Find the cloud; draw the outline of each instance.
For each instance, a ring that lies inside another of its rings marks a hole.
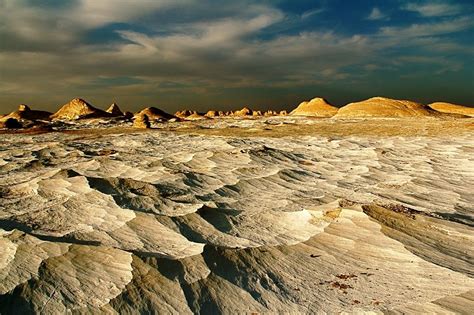
[[[383,14],[377,7],[374,7],[371,12],[368,16],[367,19],[370,20],[384,20],[388,19],[387,15]]]
[[[355,32],[335,32],[322,27],[286,31],[288,20],[292,17],[291,23],[308,24],[310,18],[323,11],[317,9],[305,12],[301,17],[296,17],[267,2],[224,2],[212,0],[112,1],[73,0],[61,1],[62,5],[45,5],[57,0],[48,0],[40,6],[30,5],[31,0],[0,0],[3,5],[0,15],[0,62],[1,66],[0,102],[12,99],[27,102],[36,98],[52,100],[58,104],[65,102],[65,97],[94,95],[100,99],[124,97],[138,106],[155,99],[167,99],[169,103],[194,102],[193,98],[216,95],[227,101],[223,91],[249,90],[273,88],[292,89],[299,87],[339,85],[358,78],[365,69],[374,73],[386,70],[384,66],[400,54],[397,50],[416,50],[417,55],[432,54],[434,60],[448,51],[457,53],[469,50],[455,41],[442,35],[462,31],[472,27],[472,21],[466,17],[448,17],[436,22],[384,27],[377,32],[360,35]],[[448,57],[444,63],[427,62],[423,64],[460,69],[463,62],[452,63]],[[89,31],[107,30],[106,38],[92,41],[88,41]],[[383,19],[386,15],[373,10],[372,18]],[[391,66],[401,68],[407,59]]]
[[[380,33],[381,35],[393,37],[404,38],[411,38],[425,36],[431,36],[447,34],[453,33],[465,30],[470,28],[474,25],[474,21],[469,17],[461,17],[453,19],[440,21],[440,22],[425,23],[413,24],[409,26],[403,27],[382,27]]]
[[[323,13],[326,10],[322,8],[318,8],[316,9],[308,10],[302,13],[304,14],[301,15],[301,19],[307,19],[316,15]]]
[[[438,2],[411,3],[408,3],[402,7],[404,10],[416,12],[424,17],[437,17],[457,15],[463,13],[463,6],[461,5],[448,3],[446,2],[442,2],[436,1]]]

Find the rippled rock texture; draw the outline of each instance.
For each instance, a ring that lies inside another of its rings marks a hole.
[[[474,308],[473,228],[474,142],[470,134],[453,137],[320,137],[252,138],[203,136],[157,131],[138,133],[98,135],[72,135],[57,133],[38,135],[3,135],[0,141],[0,313],[137,313],[249,313],[253,312],[322,313],[374,311],[392,313],[417,312],[468,312]]]

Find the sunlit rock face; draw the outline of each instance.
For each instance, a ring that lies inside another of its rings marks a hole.
[[[94,107],[90,104],[84,100],[79,98],[76,98],[65,104],[55,113],[51,117],[52,119],[67,120],[75,120],[83,118],[91,118],[110,117],[111,115],[110,113],[106,112]]]
[[[107,108],[106,112],[112,114],[114,116],[124,116],[124,114],[120,108],[116,103],[112,103],[108,109]]]
[[[459,105],[443,102],[437,102],[427,105],[432,109],[442,113],[457,114],[463,115],[471,117],[474,117],[474,107],[470,107]]]
[[[334,116],[337,112],[338,108],[331,105],[323,98],[314,98],[309,101],[305,101],[299,104],[291,113],[291,115],[298,116],[303,116],[324,117],[330,117]]]
[[[472,157],[473,140],[469,134],[448,138],[424,137],[334,137],[240,138],[229,136],[215,137],[157,131],[86,136],[56,133],[37,135],[3,135],[0,141],[0,311],[4,314],[85,312],[126,313],[261,313],[416,312],[469,312],[474,299],[473,214],[474,163]]]
[[[374,97],[363,101],[351,103],[346,105],[339,109],[334,117],[340,118],[388,117],[417,117],[438,116],[440,113],[422,104],[406,100],[398,100],[381,97]]]

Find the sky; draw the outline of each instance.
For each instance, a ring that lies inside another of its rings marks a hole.
[[[102,109],[115,102],[123,109],[135,111],[148,106],[155,106],[170,112],[185,108],[203,111],[210,109],[234,109],[246,106],[256,109],[293,109],[299,102],[319,96],[338,106],[376,96],[413,100],[425,103],[443,101],[474,106],[474,4],[472,0],[458,1],[429,0],[425,1],[406,0],[278,0],[272,1],[176,0],[0,0],[0,112],[10,112],[23,102],[34,108],[53,111],[73,98],[80,97]]]

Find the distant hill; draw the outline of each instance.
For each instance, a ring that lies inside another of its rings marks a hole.
[[[167,120],[174,118],[176,118],[176,116],[169,114],[162,110],[155,107],[148,107],[135,114],[135,118],[136,117],[140,115],[147,115],[150,121],[162,119]]]
[[[85,118],[91,118],[112,117],[113,115],[109,113],[102,110],[96,108],[91,105],[84,100],[79,98],[75,98],[66,104],[61,107],[58,111],[51,116],[52,119],[56,119],[73,120]]]
[[[303,116],[324,117],[330,117],[334,116],[337,112],[338,108],[331,105],[325,99],[317,97],[309,101],[305,101],[299,104],[298,107],[291,112],[290,115],[297,116]]]
[[[442,113],[458,114],[467,116],[474,117],[474,108],[450,103],[442,102],[437,102],[427,105],[432,109]]]
[[[18,110],[10,113],[1,117],[0,116],[0,121],[5,121],[11,118],[18,120],[48,120],[51,114],[50,112],[30,109],[30,107],[24,104],[20,104]]]
[[[117,104],[116,103],[112,103],[108,109],[107,108],[106,112],[112,114],[114,116],[124,116],[124,114]]]
[[[422,104],[411,101],[403,100],[398,100],[381,97],[374,97],[364,101],[351,103],[339,109],[337,113],[334,117],[337,118],[366,117],[406,117],[429,116],[438,116],[439,113]]]

